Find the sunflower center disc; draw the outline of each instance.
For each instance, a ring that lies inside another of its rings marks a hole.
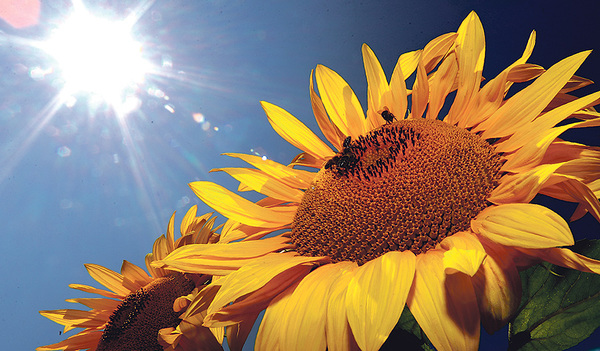
[[[352,261],[363,264],[390,251],[410,250],[416,254],[426,252],[446,237],[469,228],[471,219],[488,205],[486,199],[498,182],[501,164],[500,157],[486,141],[463,129],[437,120],[411,119],[387,124],[356,140],[347,139],[344,143],[345,148],[324,165],[304,195],[292,224],[292,240],[300,254],[308,256],[328,256],[334,261]]]
[[[183,274],[176,273],[165,277],[158,278],[146,286],[127,296],[110,317],[97,348],[98,351],[107,350],[115,351],[124,350],[157,350],[162,351],[163,347],[158,343],[158,333],[161,328],[176,327],[179,323],[179,313],[174,312],[173,305],[176,298],[190,293],[194,287],[194,283],[186,278]]]

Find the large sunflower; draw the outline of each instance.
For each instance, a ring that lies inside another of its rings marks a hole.
[[[79,284],[70,284],[71,288],[104,296],[100,298],[74,298],[66,301],[83,304],[92,310],[63,309],[59,310],[39,311],[42,315],[64,326],[64,332],[77,328],[85,329],[58,343],[37,348],[38,351],[47,350],[161,350],[165,349],[178,350],[223,350],[215,337],[223,334],[220,330],[213,330],[214,334],[207,328],[196,325],[192,328],[187,327],[185,308],[187,295],[200,297],[211,277],[206,275],[193,275],[163,270],[152,266],[151,262],[164,258],[176,248],[191,244],[210,244],[218,241],[218,236],[213,230],[214,219],[210,213],[197,217],[195,205],[186,214],[181,225],[181,238],[174,240],[174,215],[172,216],[166,233],[155,241],[152,252],[146,256],[146,266],[150,275],[136,265],[124,260],[120,274],[104,267],[93,264],[85,264],[90,276],[110,290],[110,291]]]
[[[485,44],[483,28],[477,15],[472,11],[456,32],[438,36],[422,49],[401,55],[388,83],[380,63],[366,44],[362,50],[368,85],[366,117],[352,89],[335,71],[317,65],[315,76],[320,96],[315,92],[311,73],[310,94],[314,115],[323,134],[336,149],[337,153],[290,113],[265,101],[262,105],[274,130],[302,152],[287,166],[251,155],[229,154],[257,168],[219,168],[241,182],[240,190],[254,190],[267,196],[256,204],[212,182],[198,181],[189,185],[206,204],[238,223],[216,251],[211,245],[189,245],[152,264],[177,271],[226,275],[215,283],[220,286],[203,322],[210,327],[232,326],[267,308],[255,343],[259,350],[314,350],[379,349],[391,332],[406,305],[434,346],[439,349],[474,350],[479,344],[480,324],[491,333],[506,323],[519,305],[521,290],[518,269],[542,260],[582,271],[600,273],[600,263],[561,247],[575,243],[567,222],[550,209],[530,202],[538,193],[579,204],[571,220],[589,213],[600,221],[600,149],[558,139],[565,130],[600,125],[600,115],[592,107],[600,102],[600,92],[579,98],[568,93],[592,82],[573,75],[590,52],[575,53],[547,69],[527,63],[536,39],[533,31],[522,56],[499,74],[482,85]],[[507,99],[512,83],[533,82]],[[406,88],[406,78],[416,72],[412,91]],[[318,173],[297,169],[292,166],[316,167]]]

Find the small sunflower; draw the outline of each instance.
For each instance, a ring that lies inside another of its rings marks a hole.
[[[352,89],[335,71],[319,65],[310,77],[310,97],[316,120],[325,138],[338,150],[334,151],[301,122],[279,106],[261,102],[271,125],[283,138],[303,151],[287,166],[251,155],[229,154],[257,168],[221,168],[240,182],[240,190],[254,190],[267,196],[256,204],[214,183],[202,181],[189,184],[195,193],[207,204],[237,223],[229,234],[219,240],[228,245],[192,245],[178,249],[153,265],[175,271],[225,275],[215,283],[219,288],[204,318],[204,326],[230,327],[267,308],[256,339],[256,349],[379,350],[398,321],[406,305],[436,349],[477,350],[481,325],[491,333],[503,326],[520,306],[521,284],[518,269],[541,260],[582,271],[600,273],[600,263],[563,247],[575,243],[566,220],[545,206],[529,203],[538,193],[579,204],[571,221],[589,213],[600,221],[600,149],[559,139],[564,130],[600,125],[600,115],[592,107],[600,102],[600,91],[580,98],[568,93],[592,82],[574,74],[590,52],[575,53],[547,69],[527,63],[536,39],[533,31],[522,56],[482,86],[485,49],[484,31],[478,16],[472,11],[455,32],[441,35],[421,49],[401,55],[388,83],[378,59],[366,44],[362,50],[368,86],[366,116]],[[506,98],[512,84],[529,81],[528,86]],[[416,73],[411,91],[406,88],[406,78]],[[316,173],[293,166],[315,167]],[[319,96],[312,87],[316,78]]]
[[[187,305],[184,300],[187,295],[200,296],[210,281],[211,276],[186,274],[155,268],[150,264],[154,261],[164,258],[175,249],[190,244],[210,244],[218,241],[218,235],[212,230],[215,219],[210,213],[197,217],[195,205],[186,214],[181,225],[181,238],[174,240],[174,213],[170,220],[166,236],[162,235],[155,241],[152,252],[147,255],[145,259],[150,276],[141,267],[124,260],[120,274],[104,267],[93,264],[84,265],[92,277],[111,291],[80,284],[71,284],[70,287],[82,291],[102,295],[102,298],[74,298],[65,301],[83,304],[92,310],[82,310],[68,309],[40,311],[42,315],[57,323],[64,325],[64,332],[77,328],[85,329],[58,343],[37,348],[38,351],[47,350],[164,350],[223,350],[215,337],[219,335],[218,328],[212,331],[197,324],[192,328],[185,328],[186,321],[180,321],[182,311]],[[159,344],[159,331],[162,338]]]

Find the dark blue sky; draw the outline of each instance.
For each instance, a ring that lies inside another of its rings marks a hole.
[[[32,67],[48,65],[49,59],[22,39],[43,40],[71,8],[68,0],[43,4],[40,25],[18,31],[0,22],[0,163],[0,221],[3,231],[0,255],[3,265],[0,328],[4,332],[3,349],[27,350],[63,339],[60,326],[38,315],[38,309],[79,308],[63,299],[84,296],[66,286],[70,283],[97,285],[84,270],[83,263],[96,263],[118,271],[123,258],[140,265],[156,237],[165,231],[170,214],[177,209],[177,222],[191,205],[199,204],[201,213],[210,210],[197,200],[186,184],[197,179],[211,180],[230,187],[235,183],[224,174],[208,173],[209,169],[242,164],[218,154],[225,152],[259,153],[284,164],[299,152],[272,131],[258,102],[263,99],[284,108],[315,129],[308,92],[309,71],[321,63],[342,74],[366,107],[366,85],[360,48],[365,41],[374,50],[389,76],[400,53],[421,48],[437,35],[455,30],[471,10],[477,11],[485,29],[487,46],[484,76],[491,78],[521,55],[531,29],[537,30],[537,43],[530,61],[548,67],[565,57],[583,50],[595,49],[576,74],[600,81],[600,58],[598,9],[595,1],[317,1],[161,1],[151,6],[134,28],[136,38],[144,43],[144,56],[153,63],[173,62],[167,76],[149,77],[140,110],[125,118],[126,130],[109,109],[99,109],[92,115],[84,98],[72,107],[61,107],[42,125],[45,108],[60,89],[58,75],[35,80],[30,75]],[[131,1],[86,1],[86,6],[93,11],[123,15],[138,3]],[[576,237],[598,238],[600,227],[589,215],[572,225]],[[600,146],[600,128],[568,133],[568,139]],[[574,206],[553,208],[568,218]],[[598,335],[584,349],[600,345]],[[198,123],[192,115],[202,113],[205,121]],[[170,97],[168,101],[155,93],[157,88]],[[499,350],[507,347],[501,341],[495,345]],[[585,94],[599,89],[586,87]]]

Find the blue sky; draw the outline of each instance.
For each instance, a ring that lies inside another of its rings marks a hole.
[[[47,108],[63,84],[57,71],[38,78],[31,73],[35,66],[44,69],[54,65],[49,57],[30,45],[31,41],[43,41],[71,10],[70,1],[43,3],[39,25],[17,30],[0,21],[0,184],[0,221],[3,229],[0,259],[3,264],[0,329],[4,331],[3,349],[27,350],[63,339],[60,326],[40,316],[38,310],[76,307],[63,299],[85,296],[67,287],[71,283],[98,285],[88,276],[83,263],[96,263],[118,271],[124,258],[141,266],[156,237],[163,233],[173,210],[178,222],[190,206],[199,204],[201,214],[210,210],[193,195],[186,183],[196,180],[211,180],[232,188],[235,182],[223,174],[207,172],[213,168],[242,164],[219,154],[226,152],[257,153],[284,164],[299,152],[276,134],[269,125],[258,101],[264,100],[283,107],[311,127],[316,127],[310,106],[308,87],[310,70],[322,63],[342,75],[365,105],[366,86],[360,48],[363,43],[370,44],[389,76],[400,53],[422,48],[431,38],[456,29],[471,10],[477,11],[486,32],[487,49],[484,76],[493,77],[520,56],[531,30],[536,29],[538,40],[530,61],[548,67],[565,57],[583,50],[596,49],[576,74],[600,81],[600,48],[595,34],[600,32],[594,2],[502,1],[497,2],[469,1],[157,1],[149,6],[133,28],[134,37],[144,45],[143,53],[150,62],[161,67],[161,75],[148,76],[139,93],[140,109],[119,120],[110,108],[95,106],[82,95],[73,106],[63,106],[51,111]],[[122,18],[140,3],[132,1],[85,1],[85,6],[93,12]],[[598,238],[600,227],[589,215],[571,225],[576,237]],[[570,132],[564,138],[600,147],[600,128]],[[567,218],[575,207],[556,203],[554,209]],[[600,345],[600,334],[595,336],[583,349]],[[507,348],[499,340],[498,349]]]

